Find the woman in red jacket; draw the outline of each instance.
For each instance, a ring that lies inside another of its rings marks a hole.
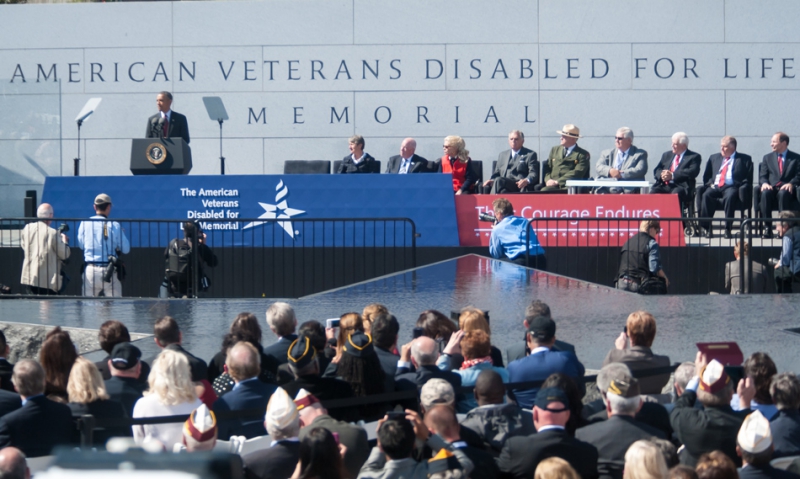
[[[442,173],[452,173],[453,187],[456,195],[458,195],[471,192],[472,188],[478,180],[478,175],[471,169],[471,161],[468,150],[466,150],[464,140],[458,136],[449,136],[444,139],[443,148],[445,155],[439,160],[438,171]]]

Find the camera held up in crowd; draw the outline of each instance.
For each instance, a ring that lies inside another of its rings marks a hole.
[[[116,255],[109,255],[108,260],[109,262],[103,277],[103,282],[110,283],[114,274],[118,267],[119,258],[118,257],[121,253],[120,249],[116,248]]]
[[[57,231],[59,234],[63,234],[69,232],[70,230],[69,225],[65,223],[61,223],[57,229]]]
[[[479,221],[486,222],[495,223],[497,220],[495,216],[491,213],[485,212],[486,213],[481,213],[478,215],[479,219]]]

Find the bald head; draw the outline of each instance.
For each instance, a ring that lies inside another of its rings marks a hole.
[[[402,141],[400,152],[401,156],[406,159],[410,158],[415,152],[417,146],[416,141],[412,138],[407,138]]]
[[[495,404],[502,404],[504,400],[505,387],[501,377],[497,372],[491,369],[485,369],[479,374],[475,385],[474,394],[479,406]]]
[[[424,421],[429,430],[437,434],[449,442],[453,442],[460,439],[460,428],[454,411],[450,406],[444,405],[437,405],[425,411]]]
[[[260,356],[257,349],[250,343],[241,341],[237,343],[228,351],[226,363],[230,376],[237,382],[259,376],[260,372]]]
[[[18,449],[14,447],[7,447],[0,450],[0,476],[4,479],[30,479],[30,472],[27,466],[24,454]]]
[[[411,349],[411,354],[413,361],[417,366],[430,365],[435,365],[439,355],[437,343],[433,339],[426,336],[421,336],[413,341]]]
[[[54,214],[53,208],[50,204],[42,203],[37,209],[37,218],[52,218]]]

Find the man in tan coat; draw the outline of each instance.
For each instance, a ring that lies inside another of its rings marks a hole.
[[[49,226],[54,213],[51,205],[43,202],[37,210],[37,216],[40,221],[26,225],[21,232],[20,244],[24,251],[24,259],[20,283],[27,287],[27,293],[37,295],[58,294],[62,284],[62,279],[60,274],[61,262],[69,257],[70,251],[68,244],[68,239],[64,233],[60,234],[53,228]]]

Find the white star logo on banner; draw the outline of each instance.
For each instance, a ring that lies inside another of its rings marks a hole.
[[[289,207],[285,198],[288,196],[288,189],[281,180],[276,187],[275,204],[258,203],[265,211],[258,219],[291,219],[292,217],[307,213],[303,210],[295,209]],[[277,224],[284,229],[287,234],[293,239],[295,238],[295,231],[291,221],[277,221]],[[267,221],[253,221],[242,228],[247,229],[267,223]]]

